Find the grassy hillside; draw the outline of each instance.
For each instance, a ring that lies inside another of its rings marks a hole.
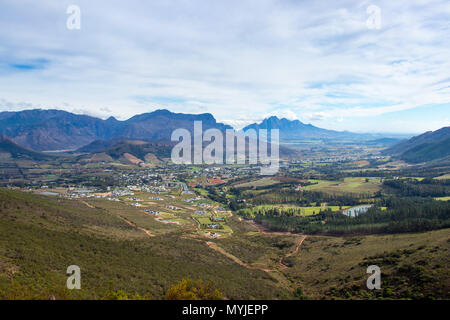
[[[415,163],[431,161],[438,159],[442,159],[450,155],[449,151],[450,149],[450,127],[444,127],[440,129],[432,132],[431,131],[401,142],[385,150],[385,153],[394,156],[411,163]]]
[[[0,197],[0,298],[16,297],[16,291],[23,292],[23,297],[45,299],[52,295],[58,298],[83,298],[92,299],[104,297],[109,289],[121,290],[142,295],[148,294],[151,298],[163,298],[168,288],[184,277],[196,279],[211,280],[223,293],[226,297],[235,299],[250,298],[256,299],[285,298],[289,296],[288,291],[278,286],[273,279],[261,271],[246,269],[194,239],[182,238],[176,233],[153,238],[142,236],[138,237],[139,230],[127,224],[118,218],[98,209],[87,207],[76,201],[60,200],[1,189]],[[74,264],[80,266],[82,274],[82,291],[72,291],[65,289],[67,267]]]
[[[41,196],[0,188],[0,299],[47,299],[52,296],[58,299],[103,299],[111,297],[111,293],[119,290],[155,299],[163,298],[168,289],[184,277],[211,281],[228,299],[286,299],[305,298],[325,299],[422,298],[448,298],[450,278],[448,268],[449,244],[448,229],[424,233],[358,237],[327,237],[265,232],[235,216],[227,221],[233,230],[233,236],[218,240],[206,239],[186,233],[181,229],[167,227],[163,230],[152,220],[144,220],[124,211],[125,207],[110,208],[80,201]],[[382,272],[382,290],[373,292],[366,289],[366,267],[371,264],[380,265]],[[70,291],[65,288],[67,277],[65,273],[68,265],[77,265],[81,267],[82,289]],[[154,236],[142,232],[142,227],[148,229]],[[133,220],[132,224],[126,223],[122,217]]]
[[[18,145],[11,140],[4,136],[0,136],[0,153],[5,153],[10,154],[13,158],[18,159],[29,159],[38,161],[41,160],[51,160],[53,157],[45,154],[26,149]]]
[[[326,237],[310,237],[305,240],[302,247],[302,252],[297,256],[291,257],[286,262],[292,265],[287,274],[298,281],[305,295],[312,298],[321,298],[326,294],[327,298],[348,299],[371,299],[375,298],[394,299],[449,298],[450,282],[450,273],[448,268],[449,246],[450,248],[449,229],[424,233],[342,238]],[[367,274],[366,270],[368,265],[378,265],[381,270],[381,290],[369,291],[366,287]]]
[[[410,149],[409,149],[401,155],[401,159],[413,163],[424,162],[445,157],[450,155],[450,138],[439,142],[433,143],[425,143]]]

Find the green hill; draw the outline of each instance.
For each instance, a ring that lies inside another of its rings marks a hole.
[[[450,127],[444,127],[440,129],[432,132],[427,132],[423,134],[401,142],[385,150],[384,153],[406,161],[412,163],[428,162],[446,158],[450,155]]]
[[[49,160],[53,158],[52,156],[41,153],[26,149],[18,145],[6,136],[2,135],[0,137],[0,153],[10,154],[12,158],[19,159],[27,159],[39,161],[40,160]]]
[[[221,254],[209,249],[204,243],[191,238],[183,238],[176,232],[150,238],[136,228],[127,224],[117,216],[103,209],[87,207],[82,201],[59,199],[4,189],[0,189],[0,299],[47,299],[51,296],[61,299],[101,299],[107,296],[110,290],[122,290],[133,294],[148,295],[153,299],[161,299],[170,287],[185,277],[210,281],[223,292],[226,297],[233,299],[249,299],[289,298],[289,292],[279,286],[262,271],[246,269]],[[77,265],[81,268],[82,280],[82,290],[69,291],[65,288],[67,279],[66,270],[69,265]]]
[[[437,159],[443,158],[450,155],[450,138],[445,139],[445,140],[434,143],[424,143],[410,149],[401,154],[401,159],[412,163],[425,162]]]
[[[97,140],[77,150],[77,152],[86,153],[103,153],[116,160],[124,156],[124,154],[129,154],[141,160],[145,160],[146,156],[149,154],[156,156],[157,159],[168,158],[171,156],[171,145],[163,143],[151,142],[138,140],[120,139],[114,139],[112,140]]]

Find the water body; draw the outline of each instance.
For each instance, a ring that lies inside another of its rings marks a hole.
[[[57,196],[60,194],[58,193],[53,192],[49,192],[45,191],[47,192],[43,192],[39,193],[42,195],[51,196]]]
[[[370,207],[371,208],[373,205],[371,204],[369,205],[361,205],[349,208],[342,211],[343,214],[348,216],[351,217],[355,217],[359,215],[359,214],[366,213]]]

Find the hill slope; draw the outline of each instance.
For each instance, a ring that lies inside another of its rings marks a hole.
[[[450,155],[450,138],[441,141],[433,143],[424,143],[417,146],[406,151],[401,155],[401,159],[412,163],[425,162],[429,161],[443,158]]]
[[[109,290],[121,290],[142,295],[148,294],[153,299],[162,299],[169,287],[185,277],[210,280],[230,299],[267,299],[271,297],[289,297],[289,293],[261,271],[248,269],[235,263],[228,258],[208,248],[204,243],[188,237],[182,238],[178,232],[168,233],[163,236],[150,237],[108,210],[87,206],[82,202],[34,195],[0,188],[0,299],[47,299],[51,296],[61,299],[103,299]],[[79,265],[82,273],[82,290],[66,290],[66,268],[72,264]],[[137,211],[133,211],[138,219],[139,215],[153,223],[153,219]],[[121,205],[120,210],[130,210],[127,206]]]
[[[431,161],[448,157],[450,154],[450,127],[444,127],[433,132],[428,132],[397,144],[386,150],[385,153],[401,159],[411,163],[415,163]]]
[[[88,145],[81,148],[76,151],[77,152],[87,153],[97,155],[102,154],[110,157],[115,160],[119,160],[119,159],[136,164],[151,159],[151,162],[156,163],[165,158],[170,158],[172,146],[168,144],[149,142],[138,140],[134,140],[114,139],[112,140],[97,140]],[[84,156],[80,157],[84,159]]]
[[[24,148],[18,145],[10,139],[4,135],[0,135],[0,152],[11,157],[15,159],[19,159],[42,160],[48,160],[53,158],[52,156],[40,153],[30,150]]]
[[[132,294],[148,295],[153,299],[163,298],[169,287],[184,277],[209,280],[229,299],[290,299],[295,298],[289,287],[300,288],[305,296],[316,299],[378,299],[433,298],[448,299],[449,270],[447,266],[448,248],[448,229],[422,233],[344,238],[339,237],[282,235],[277,233],[255,232],[248,233],[252,227],[234,218],[233,226],[236,230],[232,237],[218,241],[189,237],[176,230],[165,229],[163,234],[149,237],[137,227],[146,224],[148,229],[159,223],[138,209],[119,203],[114,203],[114,210],[100,200],[81,201],[47,197],[0,188],[0,299],[48,299],[52,296],[58,299],[103,299],[114,298],[110,291],[122,290]],[[382,267],[382,290],[369,291],[366,286],[366,267],[373,263]],[[66,290],[66,268],[74,264],[81,268],[82,282],[81,290]],[[247,267],[269,262],[267,267],[278,271],[270,272]],[[135,224],[127,224],[121,216],[126,211]],[[283,276],[289,279],[288,287],[279,281]],[[207,241],[214,241],[214,250],[207,245]]]

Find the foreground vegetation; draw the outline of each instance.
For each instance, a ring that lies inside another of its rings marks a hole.
[[[0,189],[0,299],[7,299],[261,299],[300,299],[307,298],[322,299],[425,298],[448,298],[449,275],[447,265],[449,243],[447,230],[395,235],[336,237],[267,233],[235,216],[228,221],[234,236],[218,240],[206,240],[173,228],[150,238],[137,228],[145,221],[136,219],[137,226],[131,226],[109,211],[101,208],[87,206],[80,201],[59,199],[4,189]],[[366,266],[377,263],[382,269],[382,290],[374,292],[366,289]],[[81,267],[82,289],[73,291],[66,289],[66,267],[74,264]],[[152,231],[154,225],[147,223],[145,227]]]

